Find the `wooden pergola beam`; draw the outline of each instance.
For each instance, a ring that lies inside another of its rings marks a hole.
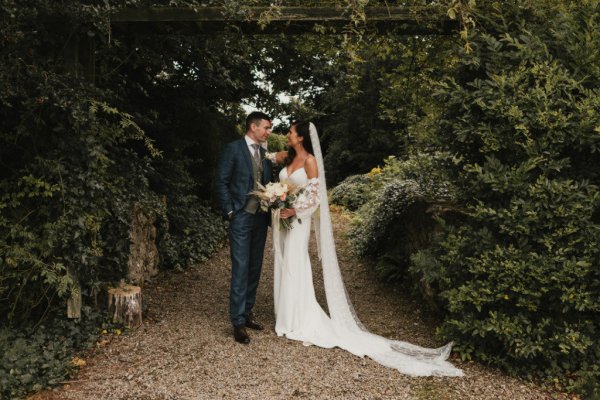
[[[118,26],[124,25],[142,27],[148,29],[163,24],[179,27],[194,25],[202,32],[208,33],[218,31],[232,25],[250,33],[276,33],[281,32],[292,33],[313,32],[315,25],[342,27],[353,21],[348,11],[340,7],[330,7],[316,6],[314,7],[282,7],[274,11],[267,7],[250,7],[244,15],[229,16],[222,7],[201,7],[196,9],[175,7],[168,7],[129,9],[121,9],[111,14],[111,24]],[[408,33],[419,32],[438,34],[448,34],[457,30],[456,22],[451,20],[443,13],[431,8],[422,8],[394,6],[390,7],[365,7],[366,23],[367,27],[388,30],[393,29]],[[263,29],[259,25],[262,16],[268,15],[269,22]]]

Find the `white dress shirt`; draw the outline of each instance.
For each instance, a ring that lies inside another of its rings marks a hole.
[[[247,135],[245,135],[245,140],[249,149],[250,153],[253,157],[256,156],[256,151],[260,151],[258,149],[254,150],[256,149],[252,146],[255,144],[260,144],[261,143],[255,142]],[[260,155],[259,153],[259,157],[260,159]]]

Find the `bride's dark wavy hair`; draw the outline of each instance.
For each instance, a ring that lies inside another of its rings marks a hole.
[[[310,122],[306,121],[294,121],[290,126],[295,126],[297,133],[298,137],[302,137],[303,139],[302,143],[305,150],[310,154],[314,156],[314,152],[310,135]],[[284,165],[287,166],[292,162],[296,155],[295,149],[290,147],[288,150],[288,155],[284,161]]]

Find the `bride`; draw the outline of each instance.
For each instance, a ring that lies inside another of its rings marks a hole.
[[[273,161],[284,165],[279,175],[280,181],[287,181],[307,188],[299,197],[293,208],[273,212],[274,272],[274,298],[276,322],[275,328],[277,335],[300,341],[307,345],[314,345],[325,348],[340,347],[360,357],[366,356],[383,365],[396,369],[405,374],[416,376],[463,376],[462,371],[446,361],[451,349],[451,344],[437,349],[424,348],[405,342],[387,339],[368,332],[357,317],[346,292],[340,272],[336,254],[332,227],[329,211],[323,161],[319,140],[315,126],[307,122],[293,122],[288,135],[288,151],[276,153]],[[311,224],[315,225],[319,254],[323,268],[324,281],[329,317],[316,300],[308,249]],[[279,218],[290,219],[292,229],[280,229]]]

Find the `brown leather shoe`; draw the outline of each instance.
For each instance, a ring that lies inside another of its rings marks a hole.
[[[233,331],[235,341],[239,343],[245,344],[249,344],[250,342],[250,338],[246,331],[245,327],[241,325],[239,326],[234,326]]]
[[[253,319],[248,319],[245,324],[246,327],[255,330],[263,330],[264,328],[265,327],[261,324],[257,322],[252,320]]]

